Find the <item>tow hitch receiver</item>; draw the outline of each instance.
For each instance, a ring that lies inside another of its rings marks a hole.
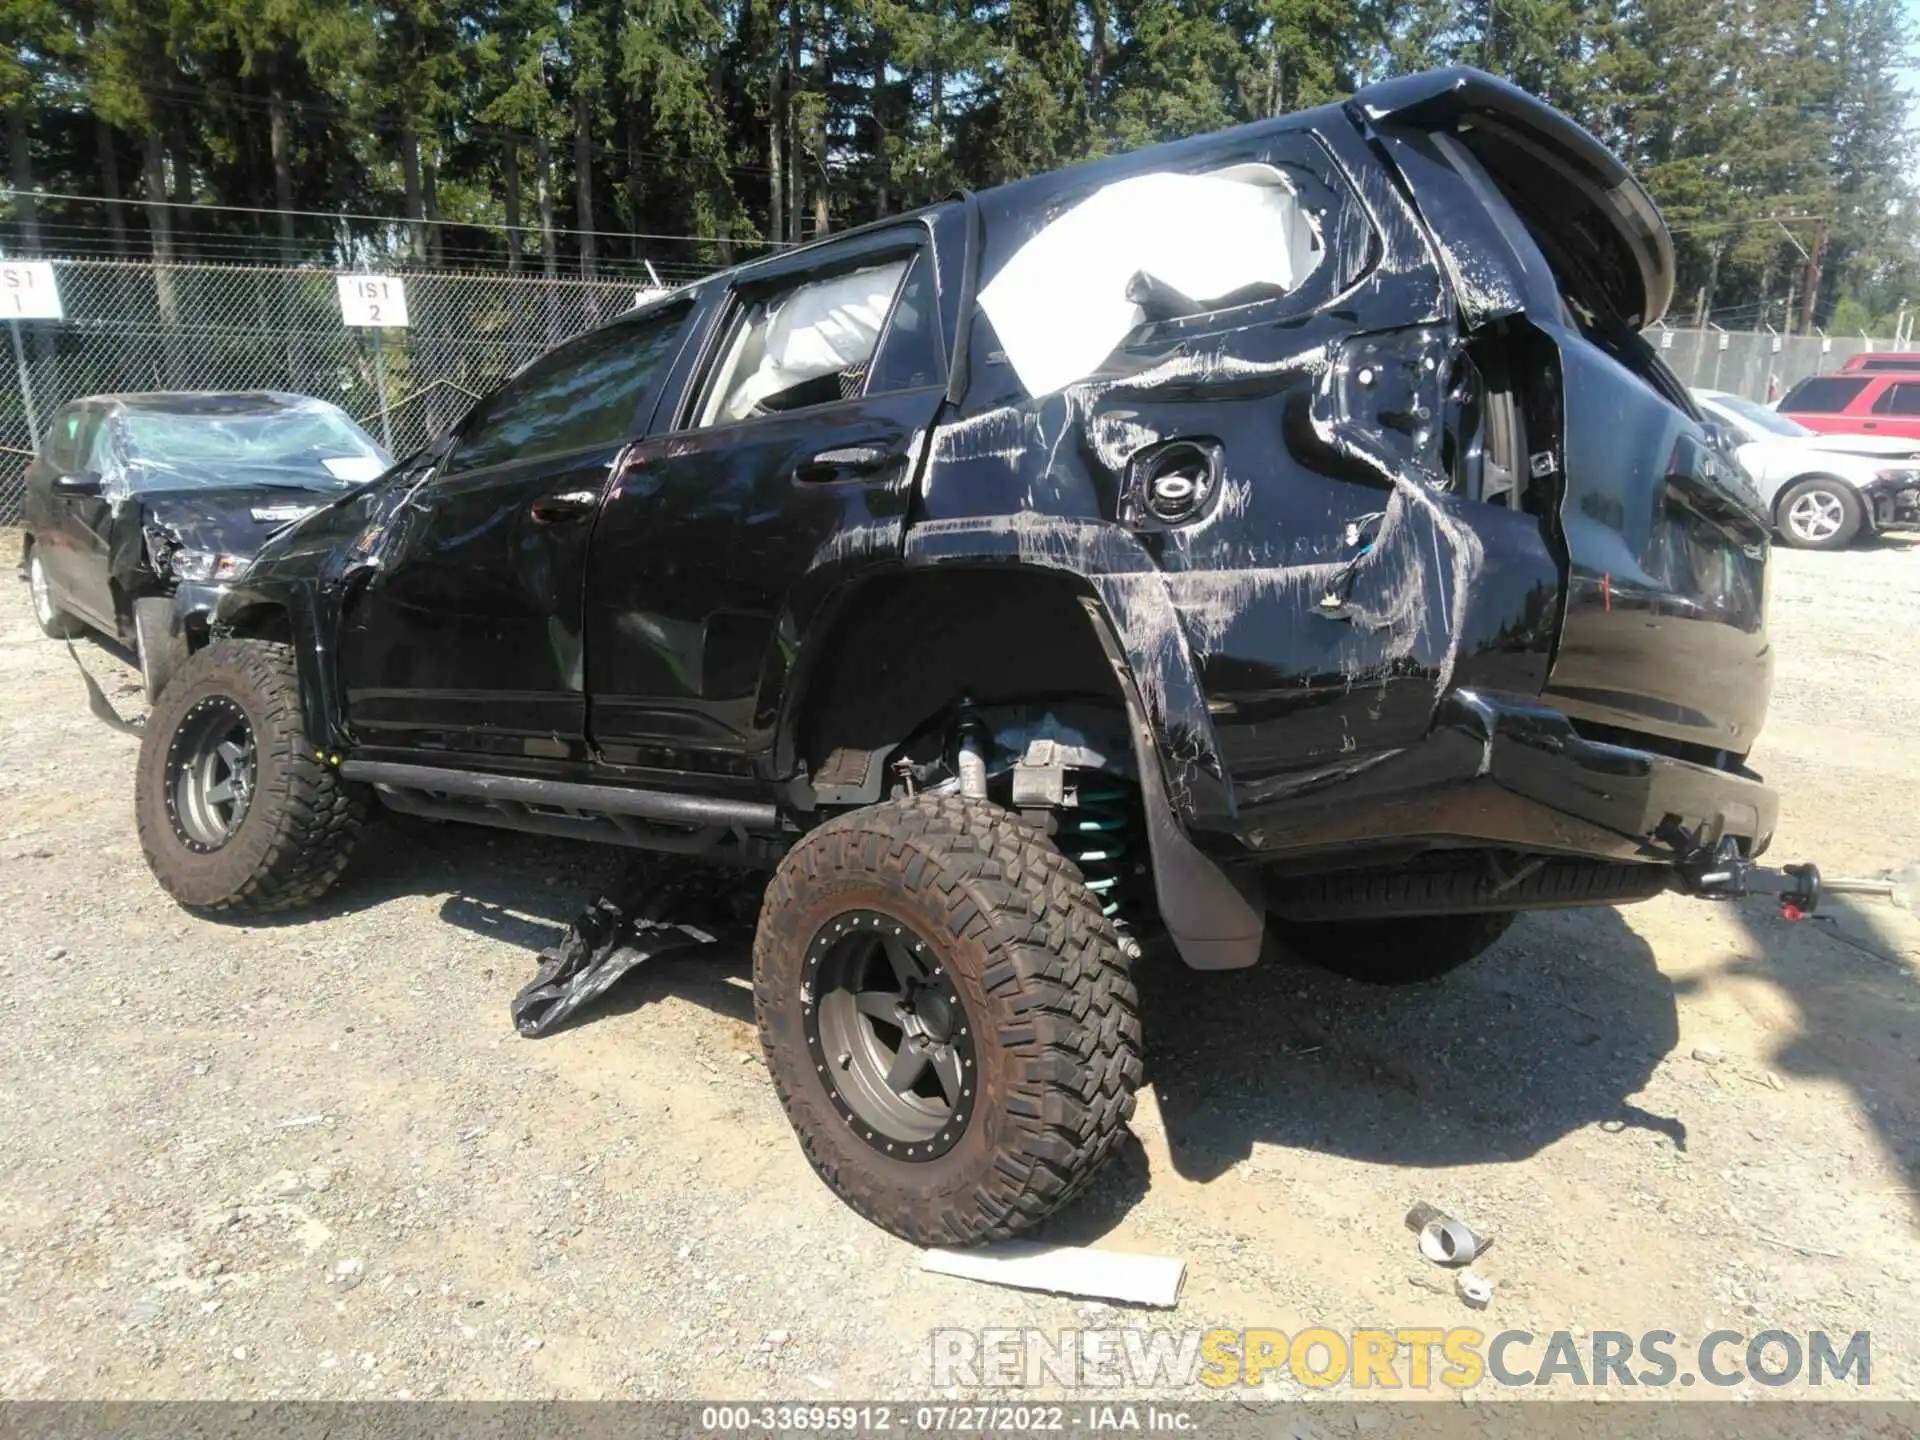
[[[1742,856],[1732,838],[1723,838],[1711,852],[1695,845],[1676,866],[1679,888],[1685,893],[1706,899],[1736,899],[1756,895],[1778,896],[1782,916],[1793,922],[1816,912],[1823,895],[1851,894],[1896,899],[1896,883],[1890,880],[1848,878],[1824,880],[1817,866],[1811,863],[1788,865],[1777,869],[1758,864]]]

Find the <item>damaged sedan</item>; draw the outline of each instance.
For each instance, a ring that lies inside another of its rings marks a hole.
[[[756,1011],[768,1066],[808,1159],[860,1214],[920,1243],[968,1243],[1030,1227],[1079,1192],[1121,1138],[1143,1070],[1135,970],[1162,955],[1202,971],[1254,964],[1266,940],[1381,984],[1430,980],[1482,953],[1522,911],[1768,888],[1806,900],[1812,876],[1760,870],[1777,800],[1745,763],[1767,710],[1769,517],[1682,387],[1638,336],[1669,304],[1675,257],[1660,213],[1612,154],[1562,115],[1493,76],[1455,69],[1374,85],[1345,102],[969,194],[710,277],[561,346],[479,402],[444,445],[272,539],[217,604],[212,641],[174,676],[145,728],[135,800],[142,845],[159,882],[190,908],[259,911],[310,905],[342,875],[362,827],[381,810],[608,842],[768,874],[752,947]]]
[[[223,588],[239,574],[268,535],[386,471],[390,457],[342,411],[324,402],[295,394],[186,392],[104,395],[75,400],[57,411],[25,479],[22,558],[36,620],[49,637],[67,638],[87,627],[136,649],[149,700],[206,634],[206,619]]]

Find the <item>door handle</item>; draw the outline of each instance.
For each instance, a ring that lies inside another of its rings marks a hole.
[[[904,456],[898,450],[876,444],[857,444],[823,450],[795,468],[794,478],[802,483],[815,484],[853,479],[883,469]]]
[[[578,490],[541,497],[531,502],[529,509],[532,519],[540,524],[558,524],[585,518],[596,509],[599,498],[598,491]]]

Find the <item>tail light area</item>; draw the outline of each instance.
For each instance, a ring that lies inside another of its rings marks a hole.
[[[1559,378],[1554,347],[1523,322],[1505,321],[1478,330],[1454,356],[1445,384],[1442,403],[1441,464],[1455,494],[1500,508],[1530,514],[1545,520],[1557,516],[1561,499]]]

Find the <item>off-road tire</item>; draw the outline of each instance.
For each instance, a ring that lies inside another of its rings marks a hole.
[[[1850,485],[1838,480],[1815,476],[1802,479],[1791,486],[1779,497],[1776,507],[1779,534],[1785,543],[1796,548],[1830,551],[1845,549],[1855,540],[1866,522],[1866,511],[1860,496]],[[1824,497],[1828,507],[1837,506],[1839,518],[1836,530],[1823,535],[1809,535],[1798,528],[1794,519],[1794,507],[1802,501],[1817,496]]]
[[[1363,982],[1381,985],[1404,985],[1435,979],[1461,967],[1494,945],[1517,918],[1516,912],[1507,911],[1293,924],[1276,921],[1270,930],[1276,940],[1296,958]]]
[[[1043,836],[989,803],[946,796],[889,801],[839,816],[810,832],[784,858],[765,894],[754,945],[755,1006],[762,1043],[777,1089],[806,1156],[823,1178],[857,1213],[917,1245],[965,1245],[1005,1237],[1035,1224],[1073,1199],[1123,1138],[1143,1069],[1136,989],[1117,933],[1077,871]],[[979,1094],[963,1134],[938,1159],[907,1162],[884,1154],[861,1139],[833,1103],[805,1040],[806,966],[809,947],[835,917],[850,911],[880,912],[904,922],[936,949],[972,1024]]]
[[[179,903],[195,910],[265,912],[298,908],[322,897],[346,868],[370,804],[366,788],[347,783],[320,758],[304,730],[292,647],[277,642],[220,640],[192,655],[170,681],[146,723],[136,775],[136,816],[143,850],[158,881]],[[169,806],[171,754],[186,721],[203,703],[224,701],[240,708],[251,730],[256,751],[252,799],[232,836],[216,850],[196,850],[182,835]]]
[[[60,608],[48,589],[44,566],[39,558],[36,548],[28,553],[26,565],[29,584],[30,604],[37,625],[46,637],[54,639],[68,639],[80,635],[84,628],[82,621]]]

